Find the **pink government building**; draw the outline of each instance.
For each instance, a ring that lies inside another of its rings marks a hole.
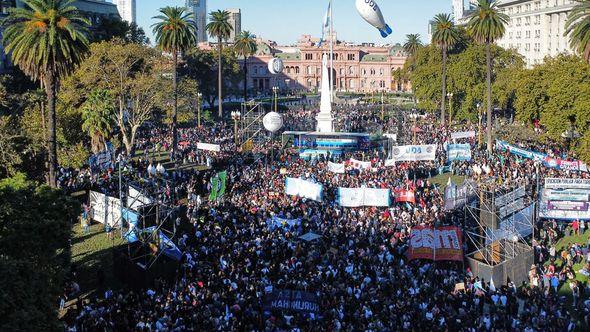
[[[272,42],[259,40],[257,53],[248,59],[248,87],[256,92],[266,93],[271,91],[275,85],[283,91],[297,92],[312,91],[318,91],[321,85],[321,72],[322,54],[329,53],[329,42],[324,42],[320,47],[318,38],[313,38],[309,35],[303,35],[298,41],[296,46],[279,46]],[[333,73],[335,91],[342,92],[360,93],[408,91],[411,84],[395,70],[402,69],[406,60],[406,56],[401,45],[397,44],[392,46],[376,46],[372,44],[355,44],[338,41],[334,45]],[[273,57],[280,58],[284,63],[285,68],[282,74],[276,75],[270,74],[267,68],[268,63]]]

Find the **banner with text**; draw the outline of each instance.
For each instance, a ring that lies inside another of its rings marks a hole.
[[[365,206],[386,207],[390,206],[390,189],[361,188],[344,188],[340,187],[338,190],[338,205],[345,207],[360,207]]]
[[[439,261],[448,260],[463,261],[462,238],[462,232],[458,227],[452,226],[439,227],[435,229],[425,226],[416,226],[412,228],[410,238],[410,245],[408,251],[408,257],[410,260],[415,259],[426,259]]]
[[[90,215],[91,219],[97,222],[109,225],[111,227],[119,225],[121,220],[121,204],[119,199],[107,196],[101,193],[90,191]]]
[[[435,160],[436,156],[436,145],[407,145],[403,146],[399,146],[393,147],[392,152],[392,156],[391,160],[398,162],[401,161],[431,161]]]
[[[564,160],[557,158],[552,158],[547,156],[543,160],[544,166],[561,170],[566,170],[577,171],[588,172],[587,165],[583,162],[578,160],[570,161]]]
[[[299,196],[317,201],[322,201],[323,185],[313,182],[297,178],[286,178],[285,191],[287,195]]]
[[[545,178],[545,186],[542,192],[541,201],[539,212],[539,216],[543,218],[550,218],[564,220],[582,219],[586,220],[590,219],[590,179],[556,178]]]
[[[451,161],[470,161],[472,157],[470,144],[450,144],[447,146],[448,160]]]
[[[293,290],[275,290],[265,295],[264,304],[264,311],[272,311],[276,310],[281,311],[292,311],[317,314],[320,312],[320,305],[319,300],[316,294],[309,292]]]
[[[448,211],[462,208],[477,197],[475,189],[477,185],[474,181],[466,180],[460,185],[456,185],[452,182],[446,186],[445,191],[445,200],[444,209]]]
[[[349,163],[352,167],[356,169],[363,170],[370,169],[371,167],[371,163],[370,161],[366,162],[357,160],[353,158],[352,157],[349,161]]]
[[[497,148],[508,151],[512,154],[529,159],[542,160],[547,156],[544,154],[539,152],[531,151],[512,145],[504,141],[498,140],[496,142]]]

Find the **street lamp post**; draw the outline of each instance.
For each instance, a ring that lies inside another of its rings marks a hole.
[[[447,96],[449,99],[449,126],[451,125],[452,119],[452,109],[453,103],[452,99],[453,97],[453,93],[448,93]]]
[[[481,104],[479,103],[477,103],[478,117],[478,147],[481,148],[482,142],[482,119],[481,108]]]
[[[278,90],[279,90],[278,86],[273,86],[272,90],[274,95],[274,111],[277,112],[278,112]]]
[[[241,117],[241,112],[239,111],[232,111],[231,114],[231,116],[234,122],[234,136],[236,148],[236,150],[239,144],[238,133],[238,124]]]
[[[384,107],[384,91],[382,91],[381,96],[381,120],[383,123],[384,119],[384,112],[385,114]]]
[[[203,94],[200,92],[198,92],[197,95],[197,125],[200,129],[201,125],[201,115],[203,107]]]

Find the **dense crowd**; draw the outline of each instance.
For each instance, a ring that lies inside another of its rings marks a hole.
[[[339,108],[337,127],[344,131],[360,132],[380,129],[411,128],[412,133],[398,136],[406,143],[438,144],[437,160],[425,162],[403,162],[386,167],[381,147],[360,153],[349,152],[329,160],[322,156],[307,161],[299,158],[297,151],[285,149],[276,152],[274,160],[255,160],[249,163],[234,151],[232,126],[221,124],[214,127],[181,129],[179,134],[182,145],[177,161],[207,164],[214,170],[165,171],[161,176],[174,180],[176,191],[174,197],[169,189],[164,199],[187,207],[182,219],[184,226],[176,239],[183,254],[173,280],[158,279],[147,289],[108,289],[94,297],[79,301],[63,321],[68,331],[180,331],[207,330],[230,331],[393,331],[401,330],[530,331],[572,331],[590,323],[590,285],[576,281],[576,275],[590,272],[590,253],[588,243],[573,243],[560,250],[556,246],[558,240],[571,230],[583,234],[587,224],[575,221],[575,229],[554,220],[540,220],[536,226],[538,234],[532,243],[535,250],[535,265],[530,267],[528,283],[496,285],[490,280],[480,280],[461,262],[410,260],[406,256],[411,228],[418,225],[454,225],[466,230],[476,226],[462,212],[444,210],[444,191],[429,180],[446,166],[455,174],[507,188],[524,185],[530,193],[539,180],[550,176],[585,177],[589,174],[549,169],[499,150],[490,155],[479,149],[475,138],[465,140],[473,147],[473,161],[447,163],[444,150],[447,134],[433,118],[414,120],[402,112],[381,122],[379,110],[369,107]],[[338,187],[389,188],[394,193],[401,189],[415,191],[415,204],[393,201],[390,207],[345,208],[336,204]],[[170,150],[171,138],[166,129],[150,128],[138,141],[137,149],[143,151],[138,161],[129,161],[126,176],[149,179],[159,177],[148,170],[155,166],[150,153]],[[313,294],[319,303],[320,310],[316,312],[269,309],[264,300],[275,290],[301,290]],[[324,193],[321,201],[285,195],[286,177],[306,179],[323,185]],[[86,171],[64,175],[63,179],[94,178],[91,185],[105,192],[116,192],[116,173],[112,169],[99,176]],[[228,191],[216,201],[207,200],[212,175],[223,168],[228,171]],[[313,112],[300,109],[287,111],[286,129],[307,131]],[[327,161],[342,162],[351,158],[372,162],[370,168],[362,170],[347,162],[345,174],[327,172]],[[200,140],[223,145],[222,152],[213,153],[197,150],[194,144]],[[574,300],[572,306],[558,290],[564,285],[571,288]],[[539,150],[562,154],[555,146],[535,146]],[[300,237],[311,232],[320,237],[307,242]],[[297,221],[291,224],[275,224],[274,219]],[[573,265],[580,263],[586,266],[577,272]],[[260,145],[258,151],[267,152],[269,145]],[[470,130],[472,126],[464,123],[459,129]]]

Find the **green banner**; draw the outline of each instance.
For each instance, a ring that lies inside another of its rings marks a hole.
[[[214,201],[222,197],[225,193],[226,189],[227,171],[223,171],[216,174],[212,177],[210,181],[211,185],[211,191],[209,197],[209,201]]]

